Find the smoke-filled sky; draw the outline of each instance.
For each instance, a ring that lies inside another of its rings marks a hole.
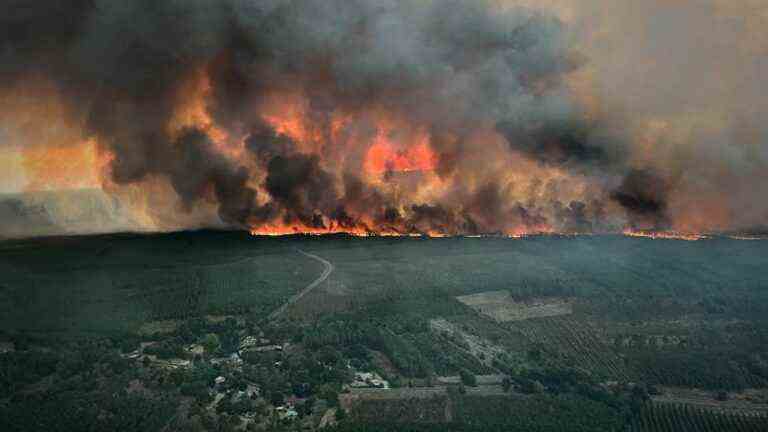
[[[54,220],[63,231],[79,232],[87,212],[59,214],[78,205],[52,205],[57,193],[28,204],[35,190],[102,189],[113,210],[105,211],[91,199],[86,207],[112,221],[100,229],[166,230],[205,227],[246,228],[262,233],[347,231],[392,234],[492,234],[615,232],[630,229],[708,232],[755,229],[768,225],[768,96],[761,79],[768,76],[768,4],[761,0],[494,0],[79,0],[39,2],[7,0],[0,5],[0,192],[15,193],[0,198],[0,235],[39,235],[40,218]]]

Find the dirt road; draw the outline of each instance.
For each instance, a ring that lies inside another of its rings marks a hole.
[[[289,307],[297,302],[327,279],[333,271],[334,267],[332,263],[316,255],[299,250],[298,252],[308,257],[316,260],[320,262],[324,265],[324,270],[321,275],[306,287],[296,294],[294,295],[285,303],[279,308],[274,311],[269,315],[268,320],[272,321],[280,317],[285,311]]]

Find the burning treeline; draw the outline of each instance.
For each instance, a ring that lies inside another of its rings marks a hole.
[[[204,1],[82,0],[39,3],[13,0],[1,7],[0,34],[3,121],[32,163],[38,183],[57,185],[57,174],[75,154],[60,149],[85,148],[103,188],[129,202],[147,226],[157,229],[219,225],[251,229],[256,233],[329,232],[438,235],[614,232],[629,229],[704,231],[732,229],[767,222],[764,204],[746,222],[732,216],[737,210],[712,182],[735,182],[725,164],[704,171],[712,177],[691,181],[685,167],[647,156],[654,126],[666,121],[649,122],[640,134],[624,123],[586,83],[596,79],[588,57],[574,44],[567,24],[550,12],[496,2],[447,0]],[[761,159],[752,174],[766,173]]]

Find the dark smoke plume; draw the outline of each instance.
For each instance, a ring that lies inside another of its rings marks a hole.
[[[312,227],[325,227],[317,215],[316,210],[325,215],[329,215],[338,201],[338,197],[331,176],[320,167],[318,156],[294,155],[292,156],[276,156],[268,163],[267,170],[266,188],[274,200],[290,210],[285,221],[290,222],[297,219],[306,225]]]
[[[633,227],[670,228],[683,218],[679,196],[688,190],[705,191],[716,186],[714,150],[674,153],[661,162],[633,150],[637,132],[623,129],[623,115],[585,105],[584,89],[576,89],[573,76],[591,67],[589,46],[573,42],[577,30],[548,10],[511,6],[504,1],[420,0],[186,0],[80,0],[37,2],[6,0],[0,7],[0,91],[27,85],[30,76],[50,84],[66,106],[67,121],[111,157],[108,182],[121,186],[168,182],[186,213],[212,201],[218,206],[218,223],[238,227],[287,224],[313,228],[456,234],[538,231],[593,232]],[[745,179],[729,174],[727,181],[742,192]],[[744,220],[765,222],[766,212],[756,211]],[[767,164],[755,162],[748,172],[758,176]],[[697,166],[679,161],[699,159]]]
[[[667,214],[667,196],[669,188],[668,182],[657,174],[650,170],[634,169],[627,174],[618,188],[610,196],[629,212],[632,224],[637,227],[660,229],[667,228],[668,223]]]
[[[256,191],[247,186],[248,172],[244,167],[236,167],[227,159],[216,153],[209,138],[204,132],[197,130],[187,130],[178,138],[173,147],[178,152],[170,158],[176,165],[170,169],[170,177],[171,183],[185,204],[192,205],[211,188],[219,204],[219,214],[223,221],[235,225],[242,223],[253,213]]]

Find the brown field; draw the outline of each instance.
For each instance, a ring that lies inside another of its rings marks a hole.
[[[572,314],[572,306],[566,299],[558,298],[535,299],[527,302],[516,302],[508,291],[490,291],[477,294],[455,297],[458,301],[493,319],[498,322],[506,322],[521,321],[533,318],[548,317]]]

